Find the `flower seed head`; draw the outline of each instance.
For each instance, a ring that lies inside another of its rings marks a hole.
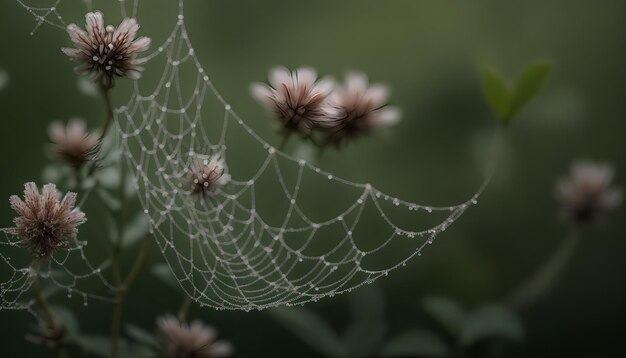
[[[255,83],[251,85],[251,95],[264,106],[276,114],[286,132],[297,132],[305,136],[310,135],[312,129],[325,126],[328,118],[332,115],[332,109],[327,105],[327,100],[334,87],[334,81],[328,78],[318,80],[316,71],[309,68],[300,68],[294,71],[290,71],[282,66],[270,71],[269,78],[270,85]]]
[[[561,204],[565,216],[571,221],[575,223],[580,223],[595,222],[604,218],[606,214],[620,205],[622,198],[622,191],[618,189],[610,186],[613,178],[613,170],[610,165],[585,161],[573,163],[571,168],[570,177],[562,180],[557,183],[556,190],[557,197]]]
[[[215,193],[230,181],[231,176],[227,173],[225,161],[218,155],[209,156],[196,154],[193,159],[187,173],[186,179],[191,190],[192,194],[202,196],[211,195]]]
[[[15,195],[10,197],[11,208],[20,215],[14,219],[15,227],[2,230],[19,238],[24,246],[28,247],[35,258],[44,259],[48,257],[55,251],[68,246],[68,240],[76,238],[78,231],[77,227],[86,221],[85,214],[78,208],[74,208],[76,201],[76,193],[69,192],[62,199],[54,184],[45,184],[41,194],[34,182],[25,183],[24,200]]]
[[[166,315],[157,319],[157,325],[165,340],[165,348],[169,357],[202,358],[211,358],[226,357],[231,355],[233,351],[233,347],[229,342],[223,341],[216,341],[217,333],[214,328],[205,325],[198,321],[194,321],[190,325],[182,323],[175,317],[171,315]]]
[[[103,14],[98,11],[86,14],[86,32],[75,24],[70,24],[66,29],[75,47],[61,49],[71,60],[78,62],[78,66],[74,69],[81,74],[88,74],[94,82],[99,82],[103,88],[112,88],[114,76],[134,79],[139,79],[144,68],[140,66],[144,61],[136,58],[137,54],[148,49],[152,39],[145,37],[135,39],[139,26],[136,20],[131,18],[125,18],[117,28],[110,25],[105,28]]]
[[[373,130],[390,126],[396,124],[400,119],[400,111],[395,107],[385,105],[389,96],[389,90],[386,86],[379,84],[369,85],[367,76],[362,73],[353,72],[346,74],[345,85],[334,92],[331,98],[332,105],[335,109],[335,117],[330,121],[330,125],[326,126],[328,142],[339,146],[346,139],[367,133]]]
[[[79,119],[73,119],[65,126],[59,122],[53,122],[49,127],[49,136],[53,143],[52,150],[55,156],[60,160],[76,168],[80,168],[82,165],[90,160],[93,153],[96,149],[99,141],[97,134],[87,132],[85,122]]]

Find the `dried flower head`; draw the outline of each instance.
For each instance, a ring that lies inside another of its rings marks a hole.
[[[620,205],[622,198],[622,194],[621,190],[610,186],[613,178],[613,168],[608,164],[603,164],[584,161],[573,163],[571,168],[570,177],[562,180],[557,183],[556,192],[558,199],[563,207],[563,211],[567,218],[573,222],[580,223],[593,222],[603,218],[606,214]]]
[[[68,192],[62,199],[54,184],[45,184],[41,195],[35,183],[30,182],[25,184],[24,201],[15,195],[10,197],[11,206],[19,215],[14,221],[15,227],[2,230],[18,237],[23,245],[29,248],[34,258],[48,258],[55,250],[67,248],[69,239],[76,238],[78,231],[77,227],[86,221],[85,214],[78,208],[74,208],[76,200],[76,193]]]
[[[233,351],[233,347],[229,342],[223,341],[216,341],[217,333],[214,328],[205,325],[198,321],[194,321],[190,325],[182,323],[175,317],[171,315],[166,315],[157,319],[157,324],[165,340],[165,347],[167,352],[170,357],[181,358],[211,358],[226,357],[231,355]]]
[[[210,156],[197,154],[193,158],[187,173],[186,179],[189,185],[192,194],[204,196],[212,194],[216,192],[229,182],[231,178],[227,172],[225,163],[221,156],[217,155]]]
[[[275,113],[281,122],[286,133],[297,132],[305,136],[309,135],[314,128],[327,126],[327,120],[332,114],[332,110],[327,104],[327,100],[333,89],[334,83],[331,79],[326,78],[318,80],[315,70],[308,68],[300,68],[291,72],[282,66],[270,71],[269,76],[270,85],[255,83],[251,85],[251,95],[263,105]]]
[[[389,90],[386,86],[379,84],[369,85],[367,76],[362,73],[353,72],[347,74],[344,86],[337,89],[331,97],[332,104],[335,109],[335,116],[331,121],[331,125],[327,127],[327,141],[339,146],[344,140],[364,134],[376,129],[387,127],[396,124],[400,119],[400,111],[395,107],[385,105],[389,95]]]
[[[79,63],[75,70],[79,73],[89,75],[94,82],[99,82],[103,88],[112,88],[114,76],[123,77],[128,77],[132,79],[140,79],[143,69],[140,65],[143,61],[136,58],[137,54],[148,49],[152,39],[145,37],[135,38],[139,26],[136,20],[131,18],[125,18],[117,28],[111,25],[105,27],[103,15],[100,11],[86,13],[86,33],[75,24],[71,24],[66,28],[75,48],[63,48],[62,51],[71,59]]]
[[[79,119],[71,119],[66,127],[60,122],[53,122],[49,127],[49,135],[53,143],[52,150],[55,156],[60,160],[76,168],[80,168],[85,163],[89,161],[99,142],[98,135],[87,132],[85,122]]]

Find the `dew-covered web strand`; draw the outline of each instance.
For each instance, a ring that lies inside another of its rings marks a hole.
[[[408,262],[458,219],[477,200],[491,179],[492,168],[477,192],[466,201],[452,206],[421,205],[387,195],[367,183],[356,183],[336,176],[308,162],[278,150],[263,139],[238,115],[213,84],[195,52],[186,29],[183,0],[179,0],[179,10],[175,25],[168,38],[145,58],[149,67],[154,59],[164,58],[166,62],[154,90],[147,95],[141,94],[140,81],[135,81],[128,103],[114,111],[121,149],[133,173],[140,200],[151,224],[151,229],[168,265],[186,293],[200,304],[220,309],[260,309],[282,305],[301,304],[348,291],[371,282]],[[195,154],[221,154],[228,166],[229,147],[238,143],[227,143],[229,128],[238,128],[253,140],[266,155],[251,176],[244,178],[233,177],[223,190],[201,200],[192,196],[184,180]],[[357,191],[354,201],[325,220],[315,221],[309,217],[299,200],[306,178],[321,177],[330,184]],[[288,206],[281,221],[273,226],[258,209],[258,180],[269,174],[274,176],[281,194]],[[374,210],[391,232],[374,247],[360,248],[355,238],[367,208]],[[418,230],[404,228],[394,222],[394,213],[385,207],[393,207],[416,214],[442,213],[445,219],[434,225]],[[389,245],[400,240],[411,240],[413,247],[406,255],[383,268],[374,269],[363,266],[362,261],[370,256],[383,255]],[[41,23],[49,23],[48,18],[57,12],[59,0],[50,8],[30,8],[18,0]],[[223,111],[221,128],[206,128],[211,119],[202,110],[214,107],[216,102]],[[195,70],[195,79],[181,81],[181,68]],[[308,249],[321,242],[329,244],[323,253],[310,253]],[[120,1],[121,17],[128,16],[126,1]],[[328,238],[320,232],[333,228],[337,237]],[[295,176],[283,173],[285,165],[295,168]],[[136,17],[139,1],[133,0],[131,15]],[[301,235],[296,244],[286,241],[290,235]],[[213,142],[209,133],[219,130],[217,141]],[[80,259],[89,263],[80,246]],[[58,14],[59,24],[65,24]],[[190,88],[192,95],[185,95]],[[103,279],[106,287],[112,287]]]

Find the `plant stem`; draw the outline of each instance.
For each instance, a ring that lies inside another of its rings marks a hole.
[[[290,138],[292,133],[290,132],[284,132],[281,142],[278,147],[278,150],[283,151],[283,150],[286,146]]]
[[[58,323],[43,293],[39,280],[39,268],[37,264],[32,266],[35,271],[35,276],[32,282],[32,286],[35,293],[35,298],[37,303],[41,310],[44,317],[46,328],[54,334],[54,346],[52,347],[58,358],[67,358],[67,353],[61,341],[64,337],[62,336],[56,338],[56,334],[60,332],[64,329],[62,324]],[[50,337],[46,337],[47,340]]]
[[[101,90],[102,91],[105,103],[105,108],[106,114],[104,123],[102,127],[102,132],[100,136],[100,142],[104,138],[113,120],[114,115],[110,95],[110,89],[102,87]]]
[[[565,238],[557,250],[547,262],[535,273],[518,287],[509,298],[510,305],[517,309],[522,309],[545,295],[554,284],[572,259],[581,241],[579,232],[574,228]]]
[[[131,286],[138,276],[148,255],[149,241],[150,235],[146,235],[142,243],[142,245],[131,269],[123,282],[119,284],[117,292],[113,301],[113,312],[111,326],[111,357],[119,357],[119,337],[121,332],[121,328],[123,315],[123,305],[127,294]]]

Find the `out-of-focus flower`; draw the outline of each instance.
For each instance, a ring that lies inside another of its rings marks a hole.
[[[54,184],[45,184],[41,195],[35,183],[30,182],[25,184],[24,201],[15,195],[10,197],[11,208],[20,215],[14,219],[15,227],[2,230],[8,233],[17,236],[23,245],[29,248],[34,258],[48,258],[55,250],[66,248],[70,239],[74,239],[78,233],[78,226],[86,221],[85,214],[78,208],[74,208],[76,201],[76,193],[68,192],[62,199]]]
[[[139,26],[136,20],[131,18],[125,18],[117,28],[111,25],[105,27],[103,15],[100,11],[86,13],[86,32],[75,24],[70,24],[66,29],[75,47],[61,49],[70,59],[79,63],[75,70],[81,74],[88,74],[94,82],[99,82],[103,88],[112,88],[114,76],[140,79],[143,69],[140,65],[145,61],[136,58],[137,54],[148,49],[152,39],[145,37],[135,38]]]
[[[96,149],[99,142],[98,135],[90,133],[86,130],[85,122],[79,119],[71,119],[66,127],[60,122],[53,122],[49,127],[49,135],[53,143],[52,150],[55,156],[60,160],[76,168],[80,168],[84,164],[90,160],[94,150]]]
[[[389,96],[389,89],[385,85],[377,84],[369,85],[367,76],[363,73],[353,72],[346,74],[345,85],[337,89],[331,97],[331,102],[335,110],[335,115],[330,121],[331,125],[327,126],[327,143],[339,145],[346,139],[350,139],[359,135],[368,133],[374,130],[391,126],[400,121],[400,110],[392,106],[386,106],[386,102]]]
[[[556,188],[557,197],[561,204],[564,213],[568,219],[576,223],[580,223],[593,222],[603,218],[606,214],[620,205],[622,198],[622,191],[618,189],[610,186],[613,178],[613,169],[609,164],[603,163],[602,164],[585,161],[573,163],[569,178],[563,179],[558,182]]]
[[[251,95],[263,105],[275,113],[282,124],[286,133],[297,132],[305,136],[309,136],[313,128],[328,126],[328,120],[332,115],[332,110],[326,102],[333,89],[334,81],[328,78],[318,80],[316,71],[309,68],[300,68],[292,72],[281,66],[270,71],[269,76],[270,85],[255,83],[251,85]]]
[[[177,318],[171,315],[166,315],[157,319],[157,325],[165,340],[165,348],[169,357],[176,358],[211,358],[226,357],[231,355],[233,351],[233,347],[229,342],[216,340],[217,334],[215,329],[196,320],[190,324],[181,323]]]
[[[217,155],[209,156],[196,154],[192,161],[187,173],[186,179],[189,185],[192,194],[204,196],[215,193],[230,181],[231,177],[226,171],[226,166],[224,161],[221,156]]]

